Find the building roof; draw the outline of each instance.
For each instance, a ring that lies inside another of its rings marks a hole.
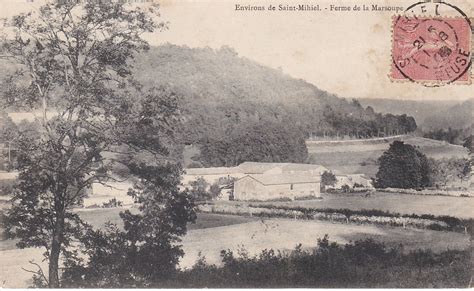
[[[199,168],[190,168],[185,170],[187,175],[217,175],[244,174],[263,174],[268,171],[272,169],[279,168],[285,173],[300,172],[308,172],[312,171],[320,173],[325,172],[326,168],[320,165],[309,164],[291,163],[271,163],[249,162],[245,162],[235,167],[221,167]]]
[[[185,169],[186,174],[189,175],[228,175],[232,174],[241,173],[241,170],[237,167],[213,167],[209,168],[193,168]]]
[[[303,164],[293,163],[289,163],[285,165],[282,167],[283,172],[292,172],[311,171],[319,172],[321,173],[328,170],[324,166],[312,164]]]
[[[281,174],[255,174],[247,175],[238,180],[243,179],[247,177],[251,178],[259,182],[264,185],[278,185],[290,184],[313,183],[320,183],[320,176],[318,175],[303,174],[299,173],[298,174],[292,173],[283,173]]]
[[[326,168],[320,165],[309,164],[293,163],[271,163],[249,162],[244,162],[238,166],[242,173],[249,174],[262,174],[267,171],[276,168],[281,168],[283,172],[292,172],[313,171],[318,171],[322,172],[326,170]]]
[[[280,166],[286,165],[288,163],[270,163],[250,162],[243,162],[245,163],[241,163],[238,167],[241,171],[242,173],[249,174],[262,174],[267,171],[277,167]]]

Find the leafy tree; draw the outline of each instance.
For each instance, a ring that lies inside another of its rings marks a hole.
[[[210,186],[209,191],[210,194],[212,200],[213,199],[218,198],[221,193],[221,187],[218,183],[214,183]]]
[[[126,226],[125,233],[116,233],[117,239],[127,238],[125,242],[140,246],[140,255],[150,251],[163,252],[175,257],[180,248],[172,244],[186,231],[184,220],[193,219],[190,201],[176,190],[180,172],[173,148],[177,148],[174,133],[179,127],[177,96],[172,92],[162,89],[143,90],[133,78],[130,62],[134,55],[148,48],[148,43],[141,38],[142,34],[163,28],[164,24],[155,22],[157,6],[147,6],[147,10],[131,7],[120,2],[106,1],[80,3],[75,1],[61,1],[45,4],[37,11],[16,15],[6,22],[5,35],[10,36],[2,41],[2,53],[17,66],[18,70],[7,78],[4,101],[6,105],[34,112],[41,108],[42,114],[35,124],[39,130],[19,130],[17,145],[18,155],[19,184],[13,198],[13,204],[6,217],[6,228],[9,236],[19,238],[18,247],[43,247],[49,265],[48,278],[42,276],[48,287],[60,287],[59,261],[61,256],[69,267],[77,257],[72,246],[83,237],[87,227],[72,209],[79,204],[92,184],[114,181],[113,169],[117,163],[127,167],[130,174],[137,177],[132,193],[140,205],[140,214],[133,215],[127,212],[121,215]],[[164,257],[150,255],[148,262],[155,264]],[[113,241],[114,232],[109,232],[113,237],[103,238],[107,243]],[[177,260],[169,260],[171,265]]]
[[[191,189],[189,190],[189,194],[196,200],[206,200],[211,199],[211,195],[208,190],[209,186],[209,184],[204,178],[200,177],[198,177],[195,181],[191,181],[190,183]]]
[[[436,187],[446,187],[449,185],[453,185],[457,182],[462,182],[470,177],[471,168],[471,164],[469,160],[464,158],[446,158],[439,160],[429,159],[431,172],[430,174],[430,178]]]
[[[384,152],[378,160],[379,164],[379,168],[376,177],[376,186],[382,188],[392,187],[393,188],[420,188],[429,186],[433,183],[430,180],[430,170],[429,163],[425,155],[419,151],[412,145],[405,144],[401,141],[394,141],[390,146],[388,150]]]
[[[144,182],[130,193],[140,205],[138,215],[127,210],[119,215],[124,221],[124,232],[115,225],[110,224],[103,230],[94,230],[90,229],[82,239],[84,243],[83,251],[89,259],[87,264],[75,259],[66,261],[66,270],[63,277],[65,287],[121,288],[126,287],[150,287],[177,274],[177,264],[184,253],[179,244],[181,238],[186,232],[187,223],[195,220],[196,216],[193,207],[193,201],[189,193],[177,191],[180,180],[179,172],[181,171],[178,166],[170,164],[158,167],[150,166],[142,167],[138,166],[131,169],[132,174],[143,177]]]
[[[0,144],[4,144],[5,148],[6,149],[2,149],[2,157],[0,157],[0,169],[5,170],[10,170],[13,166],[15,158],[15,143],[17,139],[17,135],[18,129],[16,125],[8,115],[5,111],[0,111]]]
[[[473,136],[472,134],[468,136],[464,139],[463,146],[468,149],[468,150],[471,154],[473,152],[472,139],[473,141]]]
[[[324,171],[321,176],[321,188],[325,190],[326,186],[333,186],[336,184],[337,180],[336,176],[331,172],[329,171]]]

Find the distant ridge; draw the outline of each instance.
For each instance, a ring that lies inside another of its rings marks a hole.
[[[471,125],[473,120],[472,109],[473,100],[460,101],[442,100],[409,100],[373,98],[363,98],[358,99],[363,106],[371,106],[376,111],[383,113],[402,114],[404,113],[414,117],[419,127],[420,127],[424,130],[441,129],[446,129],[449,127],[460,129],[465,128]]]

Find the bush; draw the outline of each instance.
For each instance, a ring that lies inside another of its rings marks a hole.
[[[123,205],[122,201],[117,200],[116,198],[113,198],[108,201],[109,202],[104,202],[101,207],[102,208],[111,208],[122,207]]]
[[[303,251],[300,245],[288,253],[266,249],[259,254],[251,257],[245,249],[238,250],[236,255],[232,250],[222,250],[221,255],[223,265],[219,268],[213,265],[209,266],[201,258],[192,269],[181,272],[175,281],[174,287],[192,286],[196,288],[205,287],[246,287],[315,287],[319,288],[330,287],[402,287],[406,288],[435,287],[466,287],[470,280],[469,259],[469,251],[447,251],[437,254],[429,250],[415,250],[408,253],[403,252],[403,244],[396,248],[388,248],[383,243],[370,239],[360,240],[343,245],[329,241],[327,234],[325,237],[317,240],[317,248],[313,251]]]
[[[341,188],[342,192],[347,193],[349,193],[351,189],[351,188],[350,186],[345,184],[345,186],[344,184]]]

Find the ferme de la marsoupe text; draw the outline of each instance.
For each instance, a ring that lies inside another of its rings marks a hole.
[[[321,11],[341,12],[352,11],[388,11],[398,13],[404,11],[404,8],[399,6],[386,6],[375,4],[358,4],[350,6],[327,5],[325,6],[318,4],[315,5],[311,4],[304,4],[296,5],[280,4],[276,5],[272,4],[268,5],[249,5],[235,4],[235,10],[238,11],[316,11],[314,12]]]

